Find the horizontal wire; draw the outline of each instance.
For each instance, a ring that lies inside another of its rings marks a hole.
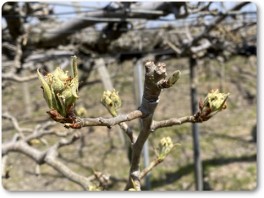
[[[139,31],[141,32],[148,31],[165,30],[171,30],[167,28],[169,27],[147,27],[149,28],[135,29],[128,29],[130,30],[120,28],[118,31],[123,32],[135,32]],[[93,31],[85,32],[85,35],[88,35],[99,34],[103,32],[100,30],[91,30]],[[172,28],[179,29],[186,28],[186,25],[180,25],[178,26],[173,26],[169,28]],[[61,34],[65,33],[64,34],[79,32],[80,32],[79,30],[74,30],[70,31],[65,31]],[[204,27],[204,25],[202,24],[191,24],[192,27]],[[59,31],[48,31],[44,33],[51,34],[57,34],[58,32],[62,33]],[[252,25],[252,22],[250,21],[246,23],[245,22],[244,26],[247,27],[247,25]],[[232,25],[235,23],[231,22],[226,22],[225,25]],[[242,26],[241,28],[243,28]]]
[[[86,10],[78,11],[66,12],[54,13],[50,13],[46,15],[35,15],[33,14],[24,16],[20,15],[2,15],[3,17],[10,18],[17,18],[36,17],[41,17],[54,16],[71,15],[81,13],[91,13],[91,12],[103,10],[104,9],[100,9],[96,10]],[[257,12],[253,11],[248,11],[250,12],[235,12],[225,13],[221,12],[217,13],[209,13],[211,12],[205,13],[198,13],[188,16],[188,18],[197,18],[199,17],[208,15],[209,16],[219,16],[226,15],[230,16],[235,15],[256,15],[257,17]],[[130,14],[131,13],[144,14],[158,15],[162,15],[163,13],[163,11],[144,10],[131,10]],[[150,20],[170,21],[173,19],[160,18],[158,19],[147,19]],[[95,17],[99,19],[101,18],[97,17]],[[128,11],[127,13],[129,13]],[[173,20],[175,20],[174,18]]]
[[[88,8],[97,10],[98,8],[98,10],[103,9],[101,7],[93,6],[79,5],[68,4],[60,3],[43,3],[41,4],[49,5],[53,5],[65,7],[73,7],[84,8]]]

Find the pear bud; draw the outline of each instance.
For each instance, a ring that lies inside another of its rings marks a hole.
[[[206,121],[220,111],[227,108],[226,100],[230,94],[228,93],[220,93],[218,89],[214,90],[213,90],[207,94],[206,98],[202,101],[200,101],[199,106],[200,111],[199,112],[199,119],[202,121]]]
[[[45,77],[37,69],[37,73],[42,85],[44,97],[50,109],[55,114],[57,114],[53,111],[56,110],[58,115],[59,117],[59,115],[65,118],[72,114],[72,108],[78,98],[78,84],[79,86],[78,77],[77,62],[77,58],[76,56],[72,56],[71,68],[73,77],[69,76],[67,71],[63,71],[60,67],[57,67],[52,73],[48,73]]]
[[[117,116],[118,112],[118,110],[121,106],[121,100],[119,96],[117,91],[115,91],[115,89],[111,91],[104,91],[103,95],[101,99],[102,104],[104,105],[112,116]]]
[[[165,137],[161,139],[159,143],[158,152],[158,159],[160,160],[164,160],[166,156],[170,153],[175,146],[172,141],[170,137]]]

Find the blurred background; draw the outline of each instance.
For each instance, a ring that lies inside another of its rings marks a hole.
[[[208,121],[194,125],[188,124],[159,129],[152,134],[145,146],[142,158],[142,168],[150,163],[155,157],[155,150],[161,137],[170,136],[174,143],[180,144],[173,151],[143,182],[143,190],[163,191],[167,190],[180,191],[208,190],[217,191],[229,191],[254,190],[257,185],[257,53],[257,9],[255,4],[248,2],[105,2],[47,2],[6,2],[2,8],[2,144],[9,143],[17,134],[30,135],[40,127],[48,123],[47,128],[57,132],[31,142],[30,146],[43,152],[62,138],[72,134],[74,130],[64,128],[62,124],[52,122],[46,113],[48,107],[42,95],[41,84],[37,77],[36,71],[39,67],[43,73],[52,71],[58,66],[69,71],[70,57],[76,54],[79,60],[79,98],[76,104],[76,112],[82,117],[111,117],[100,101],[104,90],[117,89],[122,100],[121,113],[127,113],[137,109],[140,105],[144,75],[143,61],[149,59],[166,63],[168,74],[178,69],[182,74],[178,82],[171,88],[163,91],[160,96],[160,101],[154,115],[155,121],[191,115],[197,111],[197,102],[213,89],[218,89],[222,92],[229,92],[228,107]],[[60,149],[58,159],[78,174],[89,177],[97,170],[110,176],[103,190],[123,190],[127,180],[129,171],[129,162],[127,154],[128,139],[117,125],[110,129],[103,127],[89,127],[78,130],[82,135],[80,140]],[[2,174],[2,181],[5,189],[14,191],[35,190],[47,191],[61,190],[78,191],[83,190],[79,185],[69,180],[46,164],[37,165],[35,161],[19,152],[11,152],[4,156]],[[139,120],[134,120],[127,123],[137,135],[140,128]]]

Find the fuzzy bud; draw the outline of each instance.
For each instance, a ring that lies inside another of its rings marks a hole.
[[[170,137],[165,137],[161,139],[159,143],[158,152],[158,159],[160,160],[164,160],[166,156],[170,153],[175,146],[172,141]]]
[[[69,76],[67,71],[63,71],[60,67],[56,68],[52,73],[48,73],[45,77],[37,69],[37,73],[40,80],[42,84],[43,91],[43,95],[49,107],[52,111],[56,110],[58,114],[59,114],[63,117],[67,117],[70,113],[71,110],[74,105],[74,104],[78,97],[78,83],[77,62],[77,58],[76,56],[72,56],[72,63],[71,65],[73,73],[73,77]]]
[[[117,91],[113,90],[111,91],[104,91],[103,95],[101,99],[102,104],[104,105],[112,116],[117,116],[118,112],[118,110],[121,106],[121,100],[119,96]]]
[[[208,120],[210,118],[220,111],[226,109],[227,107],[226,101],[228,97],[231,94],[227,93],[220,93],[218,89],[214,90],[211,91],[211,92],[207,94],[206,98],[202,101],[200,101],[199,106],[200,111],[199,112],[199,119],[202,121]]]

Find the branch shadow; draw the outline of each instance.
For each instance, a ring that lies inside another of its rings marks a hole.
[[[192,163],[182,167],[175,172],[171,172],[165,173],[165,178],[163,179],[153,179],[151,182],[152,188],[159,187],[161,186],[170,184],[193,172],[194,170],[194,164]],[[253,155],[237,157],[221,158],[216,158],[205,160],[202,163],[204,170],[212,166],[220,166],[229,164],[237,162],[254,162],[257,160],[257,156],[258,155],[254,154]],[[211,190],[209,189],[204,189],[207,190]]]
[[[235,137],[224,134],[212,134],[208,131],[201,131],[201,134],[205,135],[212,136],[215,138],[223,139],[232,141],[236,141],[242,143],[242,144],[245,143],[250,143],[253,141],[249,140],[245,140],[239,137]]]

